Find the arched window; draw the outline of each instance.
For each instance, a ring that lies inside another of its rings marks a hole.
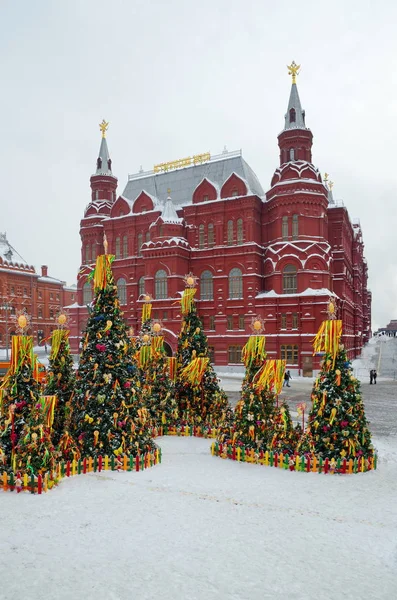
[[[155,299],[167,299],[167,274],[165,270],[158,270],[155,275]]]
[[[88,264],[89,264],[91,260],[90,245],[91,244],[87,244],[85,247],[85,263]]]
[[[283,270],[283,294],[292,294],[297,292],[297,268],[293,265],[286,265]]]
[[[207,270],[202,272],[200,279],[200,300],[213,300],[213,276],[211,271]]]
[[[120,237],[116,237],[115,244],[115,253],[116,259],[122,258],[121,257],[121,242]]]
[[[288,240],[288,216],[283,216],[282,219],[282,239],[284,240]]]
[[[96,259],[97,251],[96,253],[97,247],[95,243],[93,243],[91,247],[91,259],[93,263]]]
[[[297,239],[299,235],[299,227],[298,214],[294,214],[292,218],[292,239]]]
[[[199,248],[201,249],[205,247],[205,235],[204,224],[200,224],[199,227]]]
[[[138,296],[145,294],[145,280],[144,276],[143,276],[139,278],[138,285]]]
[[[238,268],[233,268],[229,274],[229,299],[239,299],[243,297],[243,284],[242,271]]]
[[[295,159],[295,152],[294,148],[291,148],[289,151],[289,159],[290,161],[294,161]]]
[[[83,287],[83,303],[86,305],[91,303],[93,298],[92,287],[90,282],[86,282]]]
[[[124,236],[123,237],[123,258],[128,257],[128,239],[126,235]]]
[[[141,256],[141,249],[143,241],[143,234],[141,233],[139,233],[137,237],[138,253],[139,256]]]
[[[164,234],[164,226],[162,225],[160,225],[159,231],[159,235],[161,238]]]
[[[234,232],[233,221],[231,220],[229,220],[227,224],[227,244],[229,245],[233,245],[234,241]]]
[[[119,278],[117,282],[117,292],[120,305],[126,305],[127,303],[127,293],[126,280],[122,278]]]
[[[214,226],[213,223],[209,223],[208,225],[208,229],[207,233],[208,245],[209,247],[213,247],[215,244]]]
[[[296,112],[294,108],[291,108],[289,112],[289,122],[291,123],[296,122]]]
[[[237,220],[237,244],[240,245],[243,243],[243,218],[242,220],[241,218]]]
[[[146,234],[146,242],[149,242],[150,240],[150,231],[147,231]]]

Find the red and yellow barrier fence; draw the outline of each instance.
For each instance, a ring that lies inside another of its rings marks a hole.
[[[99,472],[108,470],[115,471],[142,471],[157,464],[161,463],[162,458],[161,449],[157,447],[154,451],[135,456],[107,456],[90,457],[71,461],[62,461],[57,464],[56,468],[53,472],[35,475],[26,473],[20,475],[12,473],[8,474],[4,471],[0,476],[0,488],[4,491],[27,491],[33,494],[36,493],[40,494],[57,485],[63,478],[93,472]]]
[[[211,446],[211,451],[212,455],[241,462],[246,462],[279,468],[292,471],[311,472],[315,472],[327,474],[350,474],[370,471],[377,469],[377,455],[366,457],[361,456],[354,459],[338,458],[337,460],[307,455],[294,455],[264,451],[259,452],[242,446],[214,442]]]
[[[158,427],[152,428],[151,433],[152,437],[171,436],[178,436],[210,438],[216,438],[219,430],[215,427],[208,425],[189,425],[185,424],[169,425],[165,424]]]

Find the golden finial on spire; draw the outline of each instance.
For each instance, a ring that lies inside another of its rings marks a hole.
[[[334,182],[330,181],[329,180],[328,185],[329,189],[332,191],[334,184]]]
[[[169,188],[168,187],[167,192],[167,193],[169,197],[171,193],[171,189]]]
[[[106,132],[108,128],[109,124],[109,122],[107,122],[103,119],[101,123],[99,125],[100,130],[102,133],[102,138],[105,138],[106,136]]]
[[[329,174],[328,173],[324,173],[324,183],[327,183],[328,181]]]
[[[292,84],[296,84],[296,76],[299,74],[300,66],[295,63],[295,61],[292,61],[291,65],[287,66],[289,75],[292,75]]]

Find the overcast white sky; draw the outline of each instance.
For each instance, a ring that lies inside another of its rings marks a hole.
[[[6,231],[11,244],[32,265],[49,264],[49,274],[73,284],[80,264],[79,222],[90,199],[89,177],[93,173],[100,142],[99,121],[110,120],[108,143],[121,194],[129,173],[151,169],[154,164],[207,151],[217,155],[226,144],[229,150],[241,149],[266,190],[278,162],[277,134],[282,129],[291,86],[286,67],[293,59],[302,66],[298,87],[307,122],[314,135],[313,160],[322,173],[329,172],[334,183],[334,198],[343,199],[352,217],[361,218],[373,298],[373,326],[385,325],[391,318],[397,318],[397,199],[395,162],[397,131],[397,3],[392,0],[275,1],[263,0],[155,0],[0,0],[0,92],[1,142],[0,148],[1,210],[0,231]]]

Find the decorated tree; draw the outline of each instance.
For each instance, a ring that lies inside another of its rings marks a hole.
[[[19,335],[12,338],[10,367],[1,385],[0,392],[0,470],[4,469],[8,472],[13,471],[16,466],[16,448],[24,431],[25,424],[29,421],[30,414],[34,406],[39,402],[40,388],[38,381],[38,368],[37,359],[33,352],[33,341],[31,336]],[[26,317],[21,315],[19,319],[25,326],[21,328],[23,332],[27,325]]]
[[[118,456],[127,454],[134,455],[150,451],[155,448],[148,429],[148,410],[143,406],[136,377],[136,367],[132,362],[130,342],[117,295],[117,287],[114,282],[111,266],[114,257],[107,254],[97,257],[95,270],[93,275],[95,296],[83,338],[83,344],[77,377],[72,420],[74,437],[83,456],[113,455]]]
[[[61,328],[54,330],[51,337],[51,351],[49,359],[48,376],[44,394],[57,396],[57,403],[52,430],[52,439],[55,446],[57,446],[62,436],[67,432],[68,436],[70,427],[72,404],[72,398],[74,394],[75,382],[76,378],[69,343],[69,331],[63,329],[67,319],[66,315],[62,313],[58,316],[58,323]]]
[[[166,356],[163,344],[162,328],[161,321],[151,319],[151,299],[150,295],[145,295],[142,316],[142,325],[140,334],[136,341],[138,372],[142,393],[143,402],[148,409],[152,426],[157,429],[161,426],[174,426],[178,420],[178,408],[175,398],[174,365],[175,359]]]
[[[51,396],[40,396],[38,400],[33,402],[15,449],[14,472],[29,472],[37,475],[40,473],[48,472],[52,475],[56,465],[57,453],[52,440],[51,432],[57,401],[57,397],[53,395]]]
[[[208,341],[203,329],[203,325],[198,315],[194,298],[196,291],[196,278],[190,273],[185,279],[186,285],[181,301],[183,319],[179,337],[176,358],[176,379],[175,394],[178,405],[181,421],[190,425],[204,425],[216,427],[225,420],[231,411],[229,402],[225,393],[221,388],[219,380],[210,362]]]
[[[251,326],[254,333],[248,340],[242,351],[242,358],[246,369],[242,387],[241,396],[235,408],[233,425],[230,432],[221,429],[218,439],[226,444],[239,445],[259,451],[272,450],[276,452],[293,453],[296,445],[296,438],[288,406],[283,403],[280,407],[278,397],[281,391],[285,369],[285,361],[277,360],[266,360],[265,341],[265,335],[260,335],[263,329],[263,320],[255,316]]]
[[[321,457],[336,460],[362,457],[366,459],[373,456],[374,452],[360,388],[360,383],[354,376],[344,347],[340,342],[342,331],[342,321],[331,318],[335,315],[334,299],[330,299],[329,312],[331,319],[324,321],[314,341],[314,353],[324,352],[321,370],[314,384],[311,397],[313,403],[309,414],[307,427],[299,445],[298,451]]]

